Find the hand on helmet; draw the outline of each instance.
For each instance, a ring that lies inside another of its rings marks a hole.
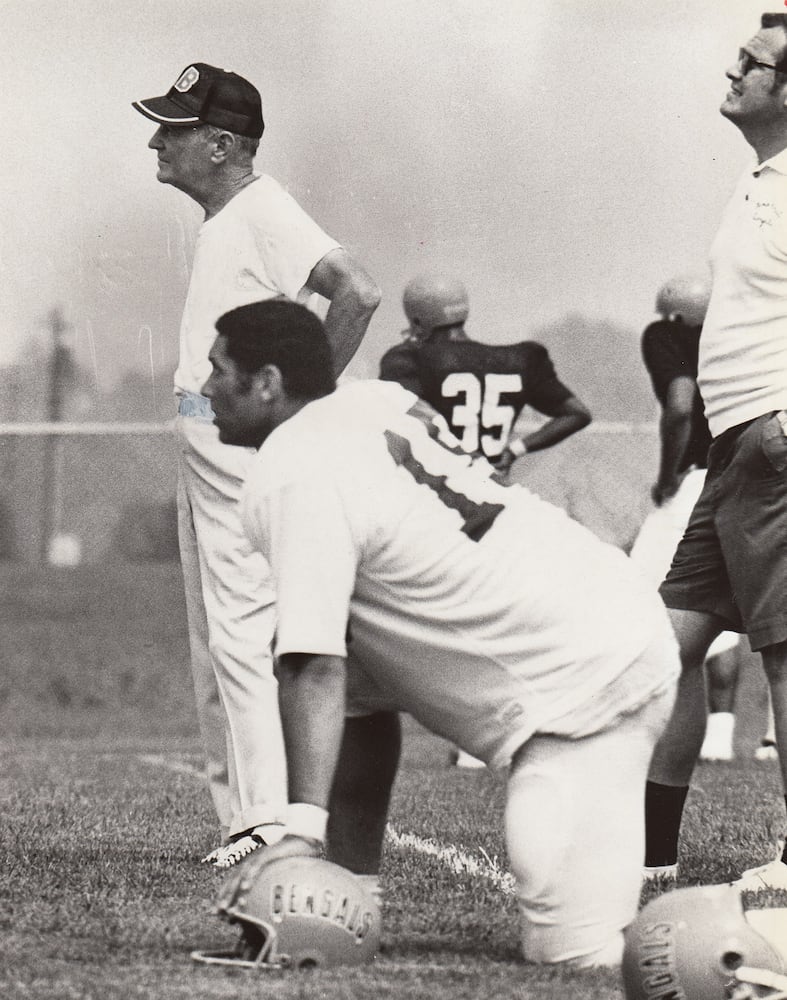
[[[261,870],[274,861],[288,858],[303,857],[321,858],[325,850],[321,841],[296,835],[288,834],[273,845],[262,844],[253,852],[234,865],[231,874],[220,891],[217,904],[220,913],[232,904],[238,893],[255,880]]]
[[[322,857],[324,853],[324,846],[322,841],[294,834],[286,834],[278,843],[266,847],[261,851],[257,852],[260,862],[264,864],[285,858],[294,857]]]

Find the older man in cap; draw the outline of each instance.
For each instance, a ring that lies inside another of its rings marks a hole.
[[[355,353],[380,298],[376,284],[348,252],[322,230],[273,178],[255,170],[253,162],[264,127],[259,91],[243,76],[198,61],[184,68],[166,95],[133,102],[134,108],[158,126],[148,145],[158,154],[157,180],[182,190],[204,210],[180,331],[180,355],[174,383],[178,402],[179,477],[178,486],[179,537],[185,585],[192,667],[199,720],[206,751],[209,782],[222,829],[223,844],[204,859],[219,867],[229,867],[258,846],[280,838],[286,803],[285,763],[271,651],[275,623],[274,597],[265,563],[245,539],[238,515],[238,498],[252,452],[220,443],[209,402],[199,391],[212,370],[207,356],[215,335],[215,320],[228,310],[247,303],[281,297],[307,305],[317,295],[329,301],[325,323],[339,372]]]

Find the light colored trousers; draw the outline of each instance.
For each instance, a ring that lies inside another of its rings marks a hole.
[[[247,467],[255,451],[221,444],[205,398],[189,396],[182,401],[176,423],[178,446],[178,531],[186,600],[192,670],[198,718],[205,751],[208,782],[224,838],[261,824],[284,822],[287,798],[285,757],[271,651],[275,627],[275,606],[267,565],[246,539],[239,516],[239,498]]]
[[[675,682],[670,682],[638,710],[623,716],[603,731],[576,740],[539,733],[527,741],[515,757],[509,775],[505,816],[506,842],[519,903],[524,958],[541,963],[567,963],[579,966],[615,966],[621,962],[624,942],[623,931],[638,913],[645,839],[644,794],[652,752],[669,719],[675,698]],[[677,661],[677,646],[671,633],[655,640],[642,656],[656,663]]]

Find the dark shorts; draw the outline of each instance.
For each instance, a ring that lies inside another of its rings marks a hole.
[[[706,480],[660,592],[667,607],[708,613],[721,618],[726,629],[747,633],[753,651],[787,640],[787,438],[775,411],[728,430],[713,441],[709,453]]]

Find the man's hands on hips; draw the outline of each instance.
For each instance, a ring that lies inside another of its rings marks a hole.
[[[509,448],[505,448],[493,463],[496,472],[501,474],[507,477],[512,465],[516,458],[514,454]]]

